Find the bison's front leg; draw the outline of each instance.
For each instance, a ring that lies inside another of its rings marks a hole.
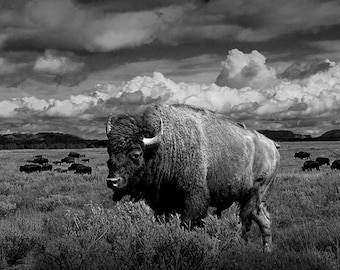
[[[257,210],[254,211],[252,215],[253,220],[257,223],[260,229],[262,235],[263,243],[263,248],[264,252],[271,252],[272,250],[272,239],[271,226],[271,222],[270,215],[266,208],[265,204],[263,202],[258,206]]]
[[[206,217],[209,205],[209,199],[208,192],[204,190],[200,189],[196,190],[192,190],[187,196],[184,203],[184,208],[183,212],[181,216],[182,222],[185,227],[189,229],[191,229],[195,226],[200,226],[204,225],[202,219]]]

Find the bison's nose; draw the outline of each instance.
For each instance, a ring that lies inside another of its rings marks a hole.
[[[127,183],[125,179],[121,177],[117,177],[113,178],[107,178],[107,187],[110,188],[114,188],[112,189],[117,188],[123,188],[125,187]]]

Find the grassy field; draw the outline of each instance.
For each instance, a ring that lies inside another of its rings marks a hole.
[[[282,142],[280,151],[282,160],[280,170],[267,204],[272,216],[273,228],[274,251],[270,254],[263,254],[260,234],[257,226],[253,224],[248,243],[240,239],[238,232],[240,226],[235,205],[223,212],[223,218],[219,220],[210,214],[205,220],[205,226],[191,231],[184,230],[180,225],[179,217],[175,216],[167,223],[156,221],[150,209],[143,202],[135,203],[125,201],[115,204],[110,201],[110,190],[106,188],[107,169],[106,164],[107,156],[106,149],[86,149],[77,151],[89,158],[93,171],[92,175],[77,175],[70,173],[47,172],[26,174],[19,172],[19,166],[35,155],[42,154],[52,161],[59,160],[68,154],[71,150],[30,150],[0,151],[0,269],[300,269],[340,269],[340,171],[332,171],[329,166],[323,166],[319,172],[301,172],[303,160],[293,158],[296,151],[306,151],[312,153],[312,160],[319,156],[329,157],[332,161],[340,158],[340,142],[300,142],[288,143]]]

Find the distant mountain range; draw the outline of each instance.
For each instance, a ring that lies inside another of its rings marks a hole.
[[[70,149],[93,148],[107,147],[107,140],[87,140],[73,135],[60,133],[45,133],[29,134],[25,134],[17,133],[0,135],[0,149]],[[296,134],[290,131],[282,130],[277,131],[269,130],[258,130],[259,132],[276,141],[340,141],[340,129],[338,130],[331,130],[318,137],[312,137],[309,135]]]
[[[340,141],[340,130],[331,130],[326,132],[320,136],[316,137],[311,137],[310,135],[306,135],[296,134],[290,131],[282,130],[275,131],[271,130],[258,130],[259,132],[272,139],[276,141]]]

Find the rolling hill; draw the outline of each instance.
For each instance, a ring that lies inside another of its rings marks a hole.
[[[22,134],[20,133],[16,133],[0,135],[0,149],[65,149],[63,148],[70,149],[91,148],[106,147],[107,143],[107,140],[87,140],[73,135],[60,133],[45,133],[30,134],[26,133]]]
[[[3,149],[70,149],[93,148],[107,147],[107,140],[87,140],[73,135],[60,133],[53,133],[43,132],[35,134],[23,133],[16,133],[0,135],[0,150]],[[331,130],[326,132],[320,136],[314,138],[309,135],[304,135],[293,133],[292,131],[282,130],[275,131],[271,130],[258,130],[259,132],[276,141],[340,141],[340,130]]]

